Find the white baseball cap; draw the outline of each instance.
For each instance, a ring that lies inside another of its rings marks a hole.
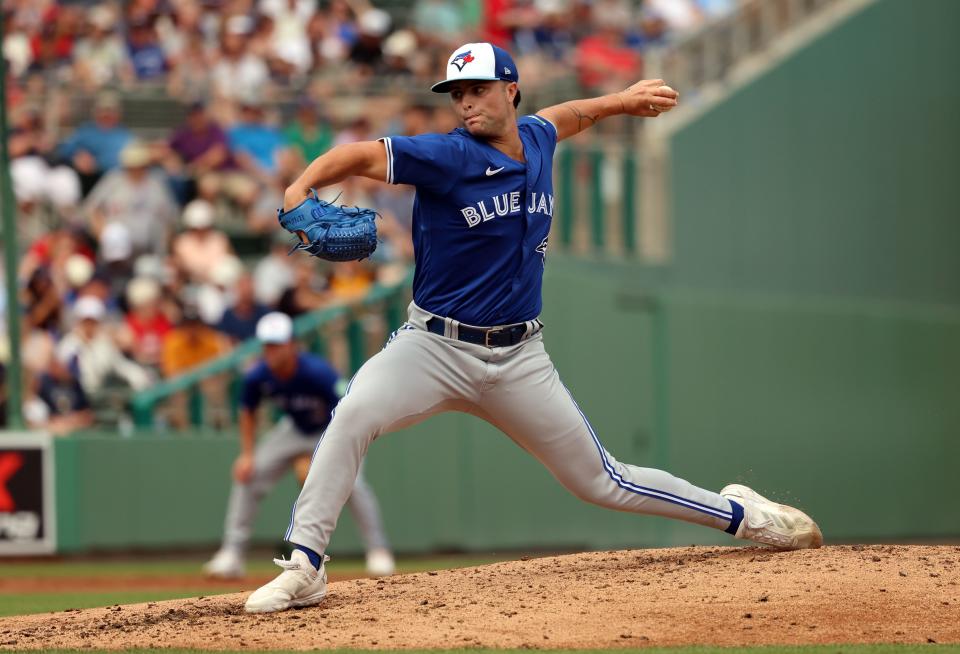
[[[133,252],[133,246],[130,231],[125,224],[118,222],[110,222],[103,229],[101,233],[99,242],[101,255],[104,261],[109,262],[123,261],[129,258]]]
[[[94,296],[85,295],[79,298],[74,305],[74,314],[77,320],[91,319],[99,322],[104,318],[106,311],[104,304],[100,299]]]
[[[286,314],[279,312],[272,312],[263,316],[258,322],[256,328],[256,336],[262,343],[269,344],[279,344],[289,342],[293,336],[293,324],[291,318]]]
[[[431,87],[432,91],[438,93],[446,93],[453,82],[461,80],[477,80],[488,81],[499,80],[511,82],[519,82],[519,77],[517,68],[510,54],[505,50],[489,43],[466,43],[452,52],[448,60],[446,69],[447,79],[438,82]]]
[[[213,205],[208,201],[201,199],[195,199],[186,205],[183,212],[182,219],[185,226],[192,229],[202,229],[211,227],[214,223],[214,215],[215,211]]]

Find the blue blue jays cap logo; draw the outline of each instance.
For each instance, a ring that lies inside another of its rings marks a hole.
[[[450,64],[457,66],[458,70],[462,71],[464,66],[469,63],[475,60],[475,59],[472,55],[470,50],[460,53],[456,54]]]

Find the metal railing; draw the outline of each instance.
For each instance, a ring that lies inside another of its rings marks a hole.
[[[338,369],[353,375],[375,348],[381,346],[386,335],[403,323],[413,272],[412,266],[398,281],[387,285],[375,285],[365,297],[353,303],[331,306],[297,317],[294,321],[294,336],[307,350],[330,357]],[[163,429],[166,425],[157,419],[159,407],[178,394],[186,394],[189,425],[194,428],[232,428],[236,423],[239,410],[238,402],[240,385],[245,369],[263,347],[258,340],[254,338],[246,340],[228,353],[187,372],[134,394],[130,401],[133,420],[139,434]],[[223,376],[227,377],[225,405],[228,419],[212,425],[205,407],[209,400],[202,387],[204,381]],[[377,323],[377,329],[366,328],[373,322]]]
[[[639,250],[639,193],[637,158],[635,150],[626,143],[591,143],[586,145],[569,143],[560,144],[555,155],[554,187],[556,202],[552,240],[564,251],[577,254],[628,256],[636,256]]]

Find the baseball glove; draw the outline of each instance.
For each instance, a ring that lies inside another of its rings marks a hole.
[[[377,245],[376,212],[368,208],[338,206],[319,199],[311,188],[311,195],[290,211],[278,210],[278,219],[281,226],[299,238],[300,242],[290,251],[303,250],[316,257],[335,262],[365,259],[375,251]]]

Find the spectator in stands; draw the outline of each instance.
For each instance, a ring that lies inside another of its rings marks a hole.
[[[3,29],[2,56],[6,59],[9,72],[15,78],[19,78],[26,74],[33,61],[33,54],[30,41],[29,26],[18,20],[18,11],[13,8],[8,9],[6,3],[4,3],[5,16],[3,22]]]
[[[52,4],[45,8],[41,26],[31,37],[31,46],[34,69],[57,73],[69,67],[77,34],[81,25],[82,17],[79,8],[65,5]]]
[[[148,146],[134,140],[121,153],[122,169],[109,172],[99,181],[86,200],[84,210],[90,217],[94,234],[99,235],[108,224],[115,222],[123,223],[128,229],[134,250],[137,254],[147,253],[162,254],[167,252],[171,232],[177,211],[176,205],[165,176],[162,172],[150,169],[151,153]]]
[[[350,50],[349,59],[355,66],[354,74],[361,79],[372,77],[376,72],[382,72],[383,64],[383,56],[382,47],[384,39],[390,30],[391,20],[388,13],[379,9],[369,8],[361,13],[357,22],[358,35]]]
[[[196,33],[191,33],[186,35],[185,43],[179,51],[168,78],[167,89],[171,96],[186,102],[197,102],[210,95],[212,56],[205,44],[202,34]]]
[[[296,116],[289,124],[283,132],[285,140],[298,154],[302,163],[308,163],[325,152],[332,146],[333,138],[333,131],[329,122],[314,101],[304,97],[298,105]]]
[[[96,98],[93,113],[93,121],[80,126],[59,148],[59,153],[80,175],[84,195],[88,192],[103,173],[117,168],[120,164],[120,153],[132,138],[131,132],[121,124],[120,98],[113,92],[103,92]]]
[[[621,0],[605,0],[594,5],[592,16],[595,29],[594,33],[581,41],[577,46],[576,59],[581,86],[595,92],[611,92],[623,88],[641,75],[642,61],[640,54],[626,45],[626,30],[633,22],[630,7]]]
[[[269,70],[264,61],[249,51],[249,38],[253,31],[254,25],[253,19],[249,15],[235,14],[225,19],[219,59],[212,69],[213,90],[218,97],[230,100],[255,97],[266,93],[269,80]]]
[[[163,50],[169,61],[178,63],[182,60],[184,53],[192,39],[196,36],[200,37],[202,43],[204,28],[204,11],[198,0],[176,0],[171,3],[171,13],[161,15],[158,19],[156,26],[157,31]]]
[[[681,34],[693,31],[703,23],[705,16],[699,0],[645,0],[644,11],[663,20],[667,27],[668,31],[674,34]]]
[[[29,427],[33,429],[43,430],[56,436],[66,436],[77,430],[91,426],[94,422],[94,416],[88,397],[81,384],[76,370],[55,356],[51,360],[46,371],[40,375],[37,381],[35,395],[26,401],[24,407],[24,417]]]
[[[126,301],[128,309],[123,326],[118,336],[118,341],[122,348],[130,354],[134,361],[144,366],[156,368],[159,364],[163,341],[172,328],[172,323],[160,308],[161,288],[158,282],[150,278],[143,277],[132,279],[126,288]]]
[[[234,342],[241,342],[247,339],[254,337],[257,323],[262,316],[269,312],[268,308],[257,302],[254,292],[254,284],[253,277],[248,273],[244,272],[235,284],[233,304],[224,314],[217,328]]]
[[[106,5],[95,5],[88,11],[87,18],[89,25],[89,34],[77,43],[74,49],[74,74],[78,82],[88,90],[95,90],[108,85],[121,83],[127,85],[133,81],[134,75],[125,45],[122,40],[116,33],[115,27],[116,19],[112,9]]]
[[[283,198],[286,188],[298,177],[304,166],[304,161],[300,155],[300,150],[295,148],[286,148],[278,154],[279,165],[277,174],[271,184],[260,188],[255,200],[246,206],[246,229],[255,234],[271,233],[277,231],[278,226],[276,209],[283,204]]]
[[[98,249],[98,260],[102,274],[110,280],[112,297],[119,297],[124,291],[128,282],[133,275],[134,256],[132,240],[129,229],[124,223],[113,222],[105,225],[99,236]]]
[[[317,8],[317,0],[260,0],[259,9],[262,14],[271,18],[273,22],[270,46],[272,56],[287,65],[294,75],[303,75],[309,71],[313,63],[313,58],[311,44],[307,34],[307,27]]]
[[[102,323],[106,316],[106,307],[99,298],[91,295],[83,295],[76,303],[74,309],[75,326],[62,340],[56,349],[59,360],[76,369],[82,389],[91,399],[96,398],[111,376],[119,377],[135,390],[141,390],[150,384],[151,378],[146,370],[123,355]]]
[[[175,266],[188,281],[194,283],[205,283],[211,281],[211,274],[222,261],[235,255],[228,237],[223,232],[214,229],[214,207],[204,199],[198,199],[188,203],[183,212],[182,221],[186,231],[180,233],[174,238],[172,252]]]
[[[329,293],[328,302],[338,302],[345,303],[362,298],[371,288],[376,278],[375,269],[369,262],[351,261],[333,264],[328,275],[328,283]]]
[[[60,334],[61,324],[61,295],[55,284],[48,268],[43,266],[35,269],[28,281],[23,294],[26,331],[41,330],[56,336]]]
[[[18,272],[18,278],[23,281],[29,279],[38,267],[46,267],[55,279],[61,278],[60,273],[67,259],[73,254],[78,253],[82,254],[88,258],[93,259],[93,251],[85,236],[78,230],[63,228],[45,232],[31,244],[22,258]]]
[[[168,63],[156,32],[154,21],[150,17],[133,20],[129,25],[127,48],[131,64],[136,78],[141,81],[153,81],[162,78],[168,70]]]
[[[284,292],[294,284],[294,259],[288,255],[292,245],[289,234],[279,229],[273,232],[269,254],[258,262],[253,272],[254,294],[257,302],[272,309],[276,308]]]
[[[294,272],[293,285],[283,291],[277,303],[277,310],[292,317],[296,317],[300,315],[326,306],[332,298],[325,278],[318,276],[318,265],[309,258],[301,257],[294,264]]]
[[[184,202],[196,193],[195,185],[197,180],[211,173],[228,170],[233,166],[229,150],[226,133],[211,117],[205,105],[201,102],[195,102],[189,106],[184,123],[174,131],[167,144],[163,158],[164,167],[173,181],[179,199]]]
[[[317,58],[316,63],[325,62],[336,63],[346,60],[353,45],[357,38],[357,32],[354,12],[349,2],[345,0],[331,0],[326,11],[316,16],[322,26],[320,33],[320,57]]]
[[[184,305],[180,323],[168,333],[163,343],[161,358],[161,370],[164,378],[171,378],[183,373],[229,351],[229,344],[226,338],[214,329],[204,324],[200,317],[199,308],[191,303]],[[205,379],[201,384],[203,395],[219,414],[223,410],[225,399],[225,385],[222,376],[213,376]],[[171,397],[171,424],[182,429],[186,424],[186,395],[181,393]]]
[[[55,146],[43,128],[42,115],[39,108],[27,105],[15,113],[9,136],[10,171],[15,195],[21,210],[26,212],[41,203],[49,203],[61,217],[71,218],[81,196],[80,178],[74,170],[64,165],[51,165]]]
[[[383,43],[383,65],[382,72],[394,85],[405,88],[410,88],[414,85],[409,79],[419,72],[424,72],[425,64],[429,59],[418,52],[418,45],[416,36],[413,31],[404,29],[393,32]]]
[[[261,102],[257,96],[251,96],[242,100],[240,119],[228,132],[228,141],[234,158],[241,169],[264,185],[269,185],[274,181],[278,166],[278,153],[286,146],[282,133],[267,122]]]

